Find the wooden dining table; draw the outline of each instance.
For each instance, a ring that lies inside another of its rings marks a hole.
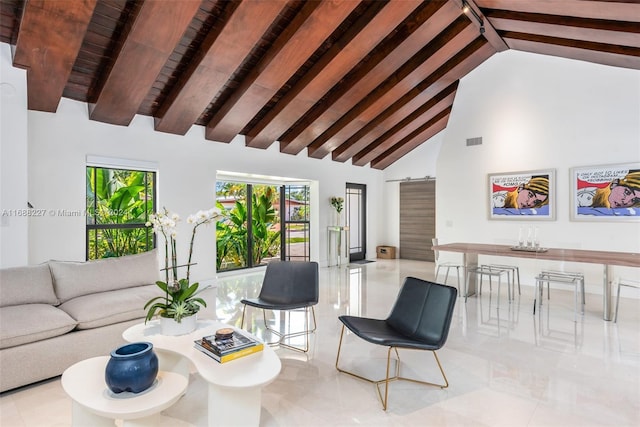
[[[640,253],[575,249],[551,248],[541,248],[536,251],[532,248],[528,250],[517,249],[508,245],[473,243],[451,243],[432,246],[435,250],[450,252],[462,253],[465,268],[472,268],[478,266],[478,255],[486,255],[506,257],[512,257],[536,260],[546,260],[598,264],[603,265],[603,318],[608,321],[612,320],[612,281],[611,266],[620,266],[640,268]],[[468,278],[466,291],[468,296],[475,294],[476,281],[474,275]]]

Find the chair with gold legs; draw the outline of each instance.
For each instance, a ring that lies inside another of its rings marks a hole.
[[[343,323],[335,365],[338,371],[375,384],[383,409],[387,409],[389,381],[404,380],[422,384],[446,388],[449,384],[441,364],[436,353],[446,342],[457,296],[457,288],[426,281],[411,277],[406,278],[389,316],[384,320],[345,315],[339,316],[339,320]],[[388,347],[387,355],[386,378],[379,380],[373,380],[341,368],[339,364],[345,327],[367,342]],[[398,349],[425,350],[432,352],[444,381],[440,384],[400,376],[400,360]],[[395,353],[395,367],[393,376],[390,376],[392,353]],[[384,384],[384,397],[379,387]]]

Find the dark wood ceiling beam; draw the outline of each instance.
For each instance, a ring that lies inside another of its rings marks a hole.
[[[212,32],[206,37],[190,66],[181,77],[159,110],[155,119],[155,130],[184,135],[197,120],[217,93],[221,91],[231,75],[235,72],[249,53],[260,40],[271,24],[286,6],[288,0],[258,1],[242,1],[231,13],[219,34]]]
[[[95,103],[89,104],[89,115],[90,119],[118,125],[129,125],[166,62],[199,8],[201,0],[183,0],[177,1],[143,2],[132,22],[114,62],[103,82],[102,88],[97,88],[98,95]]]
[[[636,1],[586,0],[538,0],[534,1],[512,0],[474,0],[477,5],[486,13],[486,9],[497,9],[513,11],[545,14],[572,17],[578,17],[596,19],[640,22],[640,3]]]
[[[364,147],[365,143],[349,140],[358,130],[375,120],[381,120],[380,114],[390,115],[405,107],[412,111],[425,101],[414,100],[422,92],[416,87],[421,85],[416,83],[424,80],[424,76],[430,76],[458,54],[462,50],[477,38],[478,32],[464,17],[461,17],[429,43],[409,61],[399,68],[397,72],[375,89],[308,146],[309,156],[317,158],[321,158],[336,150],[340,150],[333,160],[345,161]],[[414,68],[405,70],[406,66],[411,64],[414,59],[419,64]],[[407,103],[414,104],[407,107]]]
[[[503,32],[502,35],[511,48],[524,51],[587,61],[590,62],[613,66],[640,70],[640,48],[606,44],[602,43],[575,40],[553,37],[512,32]]]
[[[415,130],[415,128],[433,118],[436,113],[453,104],[459,81],[456,81],[450,85],[429,100],[417,109],[407,115],[402,119],[395,121],[395,125],[392,124],[385,132],[383,126],[378,126],[379,133],[372,133],[374,139],[366,144],[362,150],[352,156],[352,165],[363,166],[375,158],[385,150],[384,143],[392,138],[396,140],[404,137],[409,133]],[[337,159],[340,162],[345,160]]]
[[[357,1],[344,1],[342,2],[306,2],[298,14],[282,33],[252,72],[248,75],[225,103],[214,115],[206,126],[206,139],[229,143],[278,91],[358,5]]]
[[[280,152],[296,155],[372,90],[382,82],[445,28],[460,16],[461,12],[452,2],[427,2],[421,12],[413,15],[411,19],[373,50],[366,60],[360,63],[337,85],[280,138]]]
[[[433,107],[408,125],[396,132],[391,134],[394,141],[402,140],[412,135],[426,123],[433,119],[438,113],[452,106],[455,97],[454,93],[437,102]],[[356,155],[352,159],[352,165],[359,166],[363,166],[377,158],[394,145],[383,144],[386,141],[390,141],[389,137],[381,137],[380,142],[375,148],[369,147]]]
[[[526,33],[569,39],[627,46],[640,47],[640,24],[632,22],[596,20],[583,18],[561,17],[548,15],[500,11],[492,11],[486,16],[493,23],[494,27],[503,32],[507,31],[511,32]]]
[[[480,33],[484,36],[497,52],[508,50],[508,47],[504,40],[501,38],[492,24],[484,15],[481,9],[477,6],[473,0],[467,0],[465,1],[469,8],[474,10],[467,10],[462,0],[451,0],[461,9],[478,29]],[[480,20],[480,22],[474,15],[474,11]]]
[[[96,5],[96,0],[77,1],[73,0],[43,1],[32,0],[25,3],[19,32],[14,52],[13,65],[27,70],[27,90],[28,109],[49,112],[56,111],[91,18]]]
[[[403,138],[386,151],[371,162],[371,167],[377,169],[384,169],[402,157],[406,154],[432,137],[439,132],[446,128],[452,107],[448,107],[438,114],[433,118],[410,134]]]
[[[256,148],[267,148],[275,141],[326,93],[356,64],[361,60],[414,10],[420,4],[421,0],[393,2],[389,8],[387,2],[377,1],[372,4],[337,42],[333,44],[318,62],[312,66],[309,70],[247,134],[247,145]]]
[[[495,53],[493,48],[483,37],[478,37],[476,40],[462,51],[454,58],[419,84],[415,89],[420,92],[420,97],[433,97],[443,90],[449,85],[454,83],[467,74]],[[389,132],[379,138],[361,150],[357,155],[356,165],[362,166],[376,157],[377,154],[390,148],[398,138],[394,133]],[[389,128],[394,129],[392,122],[382,123]],[[401,110],[407,115],[411,115],[410,111]]]

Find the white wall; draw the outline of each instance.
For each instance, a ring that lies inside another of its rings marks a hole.
[[[379,244],[378,236],[381,200],[375,189],[380,188],[383,175],[381,171],[331,161],[329,156],[322,160],[308,158],[305,151],[296,156],[279,153],[277,143],[266,151],[244,147],[244,137],[238,137],[230,145],[204,140],[204,128],[195,125],[185,136],[154,132],[152,117],[136,116],[129,127],[115,126],[89,120],[86,104],[63,98],[56,114],[26,110],[26,80],[24,71],[12,68],[9,45],[0,43],[2,72],[2,168],[0,175],[2,186],[1,209],[25,209],[27,200],[37,209],[44,211],[44,215],[26,219],[16,217],[4,218],[2,224],[2,257],[0,267],[38,263],[50,259],[83,260],[85,248],[85,216],[61,215],[61,211],[82,212],[85,207],[85,168],[87,155],[153,162],[158,165],[158,204],[178,213],[184,218],[179,233],[185,238],[179,240],[180,252],[186,254],[190,229],[186,222],[187,215],[214,205],[215,179],[217,170],[312,180],[313,200],[317,208],[312,214],[313,221],[311,257],[326,265],[326,229],[333,217],[329,201],[330,196],[345,196],[345,182],[364,183],[370,190],[368,195],[369,225],[367,236],[370,249]],[[199,264],[191,272],[195,279],[215,277],[215,248],[214,227],[199,228],[194,256]],[[5,96],[5,81],[11,82],[11,96]]]
[[[326,230],[330,216],[329,198],[333,195],[344,195],[346,181],[359,182],[375,188],[381,183],[382,173],[373,169],[356,167],[331,161],[329,156],[322,160],[308,158],[305,153],[295,156],[279,153],[276,143],[267,151],[244,147],[244,137],[238,137],[230,145],[205,140],[203,127],[194,127],[183,137],[154,131],[152,118],[137,115],[129,127],[114,126],[88,120],[86,104],[63,99],[56,114],[29,112],[29,160],[30,168],[29,197],[35,207],[55,211],[59,209],[80,210],[84,209],[85,187],[85,158],[87,154],[157,162],[159,169],[158,181],[159,197],[158,204],[178,213],[185,219],[188,214],[214,205],[215,177],[218,170],[297,178],[318,181],[319,213],[312,239],[312,258],[326,263]],[[83,259],[85,243],[84,217],[48,216],[33,218],[30,223],[30,262],[40,262],[51,258],[72,259]],[[192,272],[195,278],[215,276],[215,250],[214,227],[199,229],[194,256],[199,264]],[[370,222],[375,225],[368,231],[368,238],[374,248],[377,241],[377,207],[381,199],[373,192],[369,198]],[[186,253],[189,228],[183,223],[184,240],[179,241]]]
[[[159,197],[158,204],[178,213],[185,219],[188,214],[214,205],[215,173],[219,170],[296,178],[319,181],[318,194],[319,213],[312,239],[312,258],[326,263],[326,229],[330,215],[329,198],[333,195],[344,195],[346,181],[363,183],[372,188],[378,187],[382,179],[382,173],[373,169],[356,167],[331,161],[329,156],[322,160],[308,158],[305,153],[295,156],[279,153],[277,143],[266,151],[244,147],[244,137],[238,137],[230,145],[204,140],[204,128],[195,126],[183,137],[154,131],[152,118],[137,115],[129,127],[114,126],[88,120],[86,104],[63,99],[56,114],[29,111],[29,162],[30,168],[29,197],[34,207],[56,212],[60,209],[84,210],[86,154],[156,162],[159,169],[158,181]],[[35,263],[52,258],[80,260],[84,258],[85,236],[84,217],[71,217],[56,215],[48,215],[38,218],[32,218],[30,224],[29,262]],[[214,227],[199,229],[194,256],[199,263],[192,271],[195,279],[215,276],[215,250]],[[369,199],[370,220],[375,226],[368,233],[369,242],[377,242],[377,207],[381,200],[374,192]],[[183,253],[187,251],[189,227],[183,223],[181,244]]]
[[[11,53],[9,45],[0,43],[0,204],[0,267],[8,267],[24,265],[28,260],[28,218],[23,214],[27,213],[28,192],[27,153],[28,140],[27,135],[27,126],[26,71],[11,67]]]
[[[437,207],[436,230],[441,242],[466,242],[515,244],[520,225],[538,225],[541,231],[542,246],[640,252],[640,223],[592,222],[570,222],[569,171],[571,167],[640,161],[640,72],[577,61],[508,50],[494,56],[461,80],[447,129],[441,133],[443,139],[437,163]],[[487,174],[494,173],[549,168],[556,169],[557,191],[556,221],[501,221],[488,219]],[[602,267],[569,263],[563,266],[548,262],[524,263],[527,281],[532,282],[533,274],[541,268],[564,268],[586,272],[590,292],[601,292]],[[421,175],[429,173],[426,159],[410,156],[399,161],[396,166],[401,169],[424,164]],[[615,274],[637,277],[638,269],[615,268]],[[466,138],[483,137],[483,145],[466,147]],[[454,260],[458,255],[442,253]]]
[[[383,244],[393,246],[399,249],[399,214],[400,210],[399,201],[399,196],[400,180],[411,179],[416,179],[436,176],[436,163],[444,134],[444,130],[435,135],[426,142],[415,149],[407,155],[384,170],[384,177],[385,181],[383,189],[384,200],[386,201],[384,208],[384,216],[383,226],[380,232],[380,238]]]

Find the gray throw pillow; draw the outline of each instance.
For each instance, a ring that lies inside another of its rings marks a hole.
[[[53,276],[56,295],[63,302],[79,296],[156,283],[160,276],[156,248],[154,250],[140,254],[83,262],[50,261],[50,265]]]
[[[42,264],[34,266],[29,266],[0,269],[0,307],[27,304],[48,304],[55,305],[59,302],[55,294],[50,270],[48,264]]]

